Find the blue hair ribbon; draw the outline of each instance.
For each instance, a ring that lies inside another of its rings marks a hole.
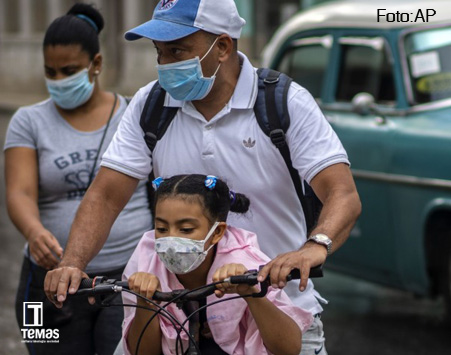
[[[92,19],[85,15],[82,14],[78,14],[75,16],[83,20],[84,20],[94,28],[97,34],[99,31],[98,26],[96,24]]]
[[[230,205],[233,206],[236,200],[236,193],[234,191],[230,190],[229,193],[229,197],[231,201]]]

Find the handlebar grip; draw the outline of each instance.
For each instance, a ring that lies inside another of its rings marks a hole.
[[[79,287],[80,291],[82,289],[89,289],[94,287],[94,285],[95,279],[85,278],[83,279],[82,279],[80,284]]]
[[[237,275],[229,277],[230,281],[228,281],[232,284],[242,284],[255,285],[258,283],[257,278],[257,274],[245,274],[241,275]]]
[[[309,278],[316,278],[323,277],[323,272],[322,265],[323,267],[322,263],[321,265],[314,267],[313,267],[310,269]],[[300,279],[301,278],[300,271],[299,269],[293,269],[287,277],[287,281],[298,279]]]
[[[155,291],[152,297],[152,300],[156,301],[171,302],[174,297],[173,293],[171,292],[167,292]]]

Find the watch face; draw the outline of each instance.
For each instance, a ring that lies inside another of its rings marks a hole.
[[[316,235],[315,234],[315,238],[319,241],[325,242],[329,241],[329,238],[327,236],[320,234]]]
[[[311,236],[310,239],[319,244],[326,246],[327,250],[327,254],[330,255],[331,251],[332,241],[327,235],[323,234],[318,234]]]

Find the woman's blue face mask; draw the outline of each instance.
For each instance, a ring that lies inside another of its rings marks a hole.
[[[175,63],[161,65],[157,65],[160,85],[174,98],[181,101],[189,101],[200,100],[206,97],[211,90],[212,87],[221,64],[219,64],[214,74],[209,78],[204,78],[202,71],[201,62],[209,53],[215,44],[218,38],[216,39],[207,52],[200,60],[197,55],[195,58]]]
[[[55,80],[45,78],[48,91],[53,101],[60,107],[64,109],[74,109],[82,105],[88,101],[92,95],[94,87],[94,83],[89,82],[88,67],[79,72],[63,79]]]

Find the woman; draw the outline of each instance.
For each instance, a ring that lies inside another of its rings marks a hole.
[[[100,158],[111,140],[127,104],[123,97],[103,90],[99,87],[98,77],[102,69],[102,56],[99,52],[99,33],[105,24],[101,15],[92,5],[75,4],[66,15],[58,18],[47,29],[43,44],[45,78],[50,98],[34,105],[21,108],[15,113],[8,128],[5,146],[5,168],[8,212],[12,221],[27,241],[20,282],[16,302],[16,317],[21,329],[27,328],[23,313],[23,302],[43,302],[43,329],[58,329],[58,343],[26,342],[29,352],[35,354],[112,354],[121,336],[121,323],[123,319],[123,311],[121,307],[102,308],[90,305],[85,299],[72,298],[60,309],[55,308],[46,298],[43,287],[46,272],[56,266],[64,251],[72,221],[82,197],[92,181],[99,167]],[[97,256],[88,266],[86,272],[91,275],[101,274],[111,278],[119,278],[142,233],[151,227],[145,183],[141,182],[130,201],[114,225],[107,242]]]

